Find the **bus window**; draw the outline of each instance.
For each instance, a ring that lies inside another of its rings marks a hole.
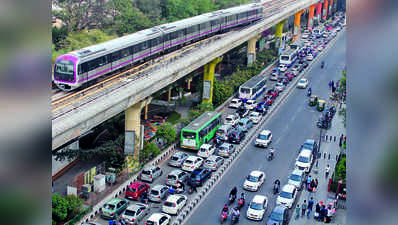
[[[184,138],[191,139],[195,139],[196,135],[196,133],[192,132],[190,132],[184,131],[182,135],[183,135]]]

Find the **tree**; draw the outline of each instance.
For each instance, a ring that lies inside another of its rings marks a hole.
[[[68,213],[68,209],[67,200],[60,195],[58,194],[52,194],[52,215],[53,219],[57,222],[65,221],[67,219]]]
[[[233,95],[233,87],[229,84],[228,80],[219,81],[215,80],[213,90],[213,101],[214,105],[218,106],[219,105],[226,101],[227,99]]]
[[[170,123],[166,122],[159,126],[156,132],[156,133],[155,137],[160,138],[166,141],[167,144],[169,144],[175,141],[176,137],[176,131],[175,129]]]
[[[152,142],[150,142],[144,141],[144,146],[142,150],[141,150],[139,155],[139,159],[141,163],[144,163],[152,159],[161,153],[161,152],[156,145]]]
[[[346,71],[342,71],[342,75],[340,79],[340,84],[341,84],[340,88],[339,88],[342,93],[346,92]]]

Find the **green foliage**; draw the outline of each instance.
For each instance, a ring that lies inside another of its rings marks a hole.
[[[233,95],[233,86],[227,84],[230,82],[221,81],[223,82],[221,82],[216,80],[214,81],[213,94],[213,104],[217,106],[221,104],[227,100],[227,99]]]
[[[172,124],[176,124],[178,120],[179,120],[181,116],[178,112],[174,111],[173,111],[169,113],[167,118],[166,121],[167,122],[168,122]]]
[[[210,103],[202,103],[200,104],[196,107],[198,111],[202,113],[201,114],[205,112],[212,111],[214,110],[214,108],[212,104]]]
[[[73,195],[70,195],[66,197],[64,197],[58,194],[52,194],[52,213],[53,223],[56,222],[56,224],[66,221],[72,218],[80,212],[82,206],[83,200],[82,200],[77,197]]]
[[[67,36],[68,34],[68,30],[66,26],[62,26],[61,28],[53,27],[52,28],[52,42],[55,46],[57,50],[63,47],[63,42]]]
[[[339,91],[346,92],[346,71],[342,71],[342,75],[340,79],[341,88],[340,86],[339,90],[341,90]]]
[[[199,111],[194,109],[190,109],[189,114],[189,120],[192,121],[201,115],[201,111],[200,113]]]
[[[343,154],[340,159],[340,160],[337,164],[335,170],[335,179],[333,180],[338,181],[343,180],[344,183],[346,183],[346,156],[347,155]]]
[[[179,119],[178,122],[179,124],[180,122],[183,126],[187,126],[189,124],[191,120],[188,118],[183,117]]]
[[[342,108],[341,110],[340,108],[339,115],[342,116],[343,120],[344,127],[346,127],[346,108]]]
[[[155,138],[156,137],[160,138],[164,140],[169,144],[175,141],[176,137],[176,131],[175,129],[170,123],[166,122],[159,126],[156,132]]]
[[[144,163],[154,158],[162,152],[158,149],[158,148],[155,143],[151,142],[144,141],[144,146],[142,150],[140,151],[139,158],[140,163]]]

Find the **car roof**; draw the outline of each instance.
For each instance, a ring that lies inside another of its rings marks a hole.
[[[313,139],[308,139],[303,143],[308,143],[313,145],[314,143],[315,145],[315,140]]]
[[[161,213],[155,213],[151,215],[148,219],[149,220],[153,220],[157,221],[158,220],[164,216],[168,217],[167,216],[167,214]]]
[[[183,172],[185,172],[179,169],[174,169],[176,170],[172,170],[169,174],[170,175],[176,175],[182,173]]]
[[[260,134],[264,135],[268,135],[272,132],[269,130],[263,130],[263,132],[262,130]]]
[[[222,156],[212,155],[210,156],[205,160],[214,160],[221,157]]]
[[[181,196],[185,196],[183,195],[175,194],[173,195],[169,195],[166,201],[175,203]]]
[[[250,114],[259,115],[259,112],[253,112],[255,111],[251,112]]]
[[[189,160],[196,160],[196,159],[201,157],[196,156],[190,156],[186,159]]]
[[[118,198],[114,198],[110,200],[106,203],[111,204],[116,204],[121,201],[123,200]]]
[[[307,81],[307,79],[303,78],[301,79],[299,80],[301,81]]]
[[[145,184],[144,182],[136,181],[134,182],[130,185],[128,186],[131,188],[138,188],[140,185]]]
[[[261,175],[263,172],[262,171],[258,171],[254,170],[256,171],[251,171],[250,175],[255,176],[256,176],[256,177]]]
[[[159,184],[157,184],[150,189],[152,190],[159,190],[165,187],[167,187],[167,186]]]
[[[297,175],[302,176],[302,174],[305,172],[302,170],[296,169],[292,171],[292,175],[293,174]]]
[[[143,207],[148,207],[144,204],[138,203],[132,203],[132,204],[128,206],[127,210],[130,210],[135,211],[140,208]]]
[[[152,170],[156,168],[157,167],[153,165],[150,165],[146,166],[142,169],[145,170]]]
[[[174,153],[173,152],[173,156],[181,156],[187,153],[180,151],[178,151]]]
[[[221,146],[225,146],[229,147],[231,144],[224,142],[225,143],[221,144]]]
[[[312,154],[311,150],[305,149],[301,150],[301,151],[299,155],[302,156],[307,156],[307,157],[311,155]]]
[[[209,144],[204,143],[206,144],[202,144],[200,147],[200,148],[204,147],[202,148],[209,148],[213,146]]]
[[[283,186],[282,191],[292,193],[295,188],[295,186],[291,184],[287,184]]]
[[[235,118],[237,116],[233,114],[230,115],[229,115],[225,118],[230,118],[231,117]]]
[[[255,203],[262,202],[263,202],[267,200],[267,197],[263,195],[255,195],[252,200],[252,202],[257,202]]]
[[[286,209],[286,207],[282,205],[278,205],[274,208],[273,212],[276,212],[282,214]]]

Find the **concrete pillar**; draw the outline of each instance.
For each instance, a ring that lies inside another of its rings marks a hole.
[[[324,2],[323,13],[323,17],[322,15],[323,20],[326,20],[328,11],[328,0],[325,0]]]
[[[213,88],[214,80],[214,76],[215,66],[222,60],[222,56],[214,59],[208,63],[204,66],[204,76],[203,93],[202,102],[205,103],[212,103]]]
[[[190,90],[191,86],[190,85],[192,81],[192,78],[190,78],[186,81],[188,82],[187,89]]]
[[[134,158],[138,160],[141,140],[144,137],[141,137],[141,124],[140,117],[142,108],[148,105],[152,99],[153,98],[149,98],[149,99],[143,101],[135,104],[136,105],[131,106],[125,110],[125,153],[130,154],[128,155],[133,155]]]
[[[281,41],[283,29],[284,24],[288,21],[286,20],[287,19],[283,20],[277,24],[276,25],[275,40],[276,38],[275,42],[276,40],[275,44],[276,48],[279,48],[281,44]]]
[[[168,102],[172,101],[171,100],[171,88],[172,90],[171,86],[168,90]]]
[[[312,31],[313,23],[314,12],[316,5],[314,4],[315,5],[311,5],[309,8],[309,14],[308,23],[307,27],[308,25],[308,30]]]
[[[298,40],[300,33],[300,21],[301,15],[303,12],[303,10],[300,11],[296,13],[295,14],[294,25],[293,36],[293,40],[296,41]]]
[[[144,108],[145,112],[144,110],[144,119],[147,120],[148,118],[147,113],[148,115],[148,104],[146,104]]]
[[[256,59],[256,43],[259,37],[259,35],[250,39],[249,39],[248,43],[247,54],[247,65],[251,65]]]
[[[317,20],[319,23],[321,15],[322,11],[322,2],[320,2],[317,4],[316,13]]]

